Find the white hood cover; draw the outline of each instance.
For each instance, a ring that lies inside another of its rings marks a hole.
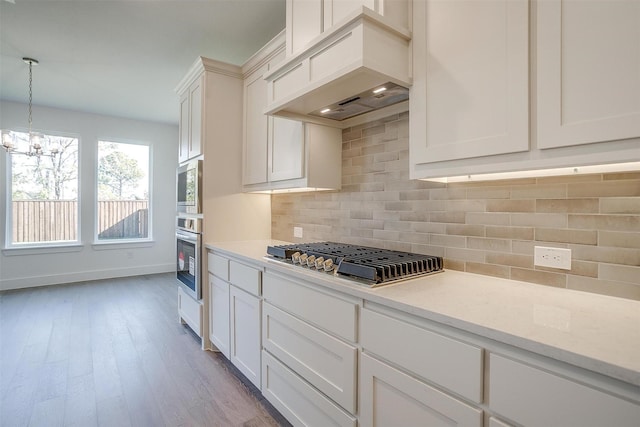
[[[328,31],[321,39],[311,43],[307,49],[284,60],[277,69],[265,76],[268,83],[268,104],[266,113],[322,123],[337,127],[346,127],[344,120],[409,99],[407,88],[411,85],[410,69],[410,34],[406,31],[393,26],[378,14],[366,8],[362,8],[361,12],[341,25]],[[372,92],[383,87],[387,89],[376,93]]]

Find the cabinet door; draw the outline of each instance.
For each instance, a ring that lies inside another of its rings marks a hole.
[[[266,69],[266,65],[250,76],[245,82],[244,90],[245,96],[245,107],[244,128],[245,132],[244,151],[243,180],[243,185],[257,184],[267,182],[268,140],[268,117],[264,113],[267,101],[267,83],[262,77],[263,73]]]
[[[633,0],[610,1],[606,0],[588,1],[545,0],[537,3],[537,92],[538,148],[548,148],[640,137],[640,2]]]
[[[193,83],[189,89],[190,115],[189,121],[190,125],[189,152],[188,151],[189,159],[198,156],[202,153],[203,117],[203,89],[204,77],[201,77]]]
[[[323,32],[323,0],[287,0],[286,7],[286,46],[287,56],[302,51],[309,41],[318,36]]]
[[[413,3],[413,50],[414,79],[410,99],[410,154],[412,163],[420,164],[525,151],[529,150],[528,9],[528,0],[507,0],[485,1],[462,0],[458,1],[426,0]]]
[[[230,314],[231,319],[230,360],[256,387],[261,388],[261,361],[260,357],[261,345],[261,300],[239,289],[234,286],[230,286]]]
[[[178,154],[179,162],[181,163],[189,159],[189,141],[190,133],[189,110],[189,92],[187,89],[180,98],[180,106],[179,137]]]
[[[445,426],[481,426],[483,421],[483,414],[481,410],[468,405],[401,372],[363,353],[361,354],[360,375],[361,386],[360,391],[360,425],[365,426]]]
[[[210,272],[209,277],[209,287],[210,309],[209,321],[210,337],[211,341],[225,357],[229,358],[230,321],[229,310],[229,297],[230,285],[226,282],[214,276]]]
[[[304,124],[299,121],[275,117],[270,117],[269,148],[269,181],[278,181],[301,178],[304,176],[304,156],[305,152],[304,135]]]

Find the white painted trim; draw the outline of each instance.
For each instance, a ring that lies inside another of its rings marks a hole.
[[[75,242],[63,243],[53,243],[49,244],[43,243],[19,245],[11,245],[1,250],[4,256],[14,256],[33,255],[57,253],[79,252],[83,250],[84,245],[74,241]]]
[[[283,30],[245,62],[242,66],[243,79],[245,79],[250,75],[269,61],[285,49],[285,30]]]
[[[172,262],[172,264],[145,265],[123,268],[116,268],[104,270],[97,270],[71,273],[67,274],[47,275],[39,276],[23,277],[15,279],[7,279],[0,281],[0,291],[44,286],[69,283],[95,280],[163,273],[175,272],[175,266]]]
[[[240,79],[243,79],[242,71],[240,67],[201,56],[199,56],[192,65],[184,77],[178,84],[174,90],[177,94],[181,94],[196,78],[206,71],[212,72],[223,75]]]
[[[152,247],[155,245],[155,241],[150,239],[132,239],[130,240],[124,240],[102,241],[94,241],[91,246],[93,250],[116,250],[120,249],[143,248]]]

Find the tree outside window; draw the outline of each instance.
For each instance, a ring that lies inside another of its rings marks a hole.
[[[98,146],[98,223],[97,236],[98,240],[112,240],[117,239],[124,240],[149,238],[149,147],[145,145],[99,141]]]
[[[12,229],[10,235],[12,244],[59,242],[78,241],[78,138],[50,135],[42,135],[41,142],[44,147],[57,147],[57,154],[53,156],[32,156],[15,153],[7,153],[10,157],[11,191],[11,205],[10,220]],[[10,131],[9,133],[19,148],[29,146],[29,133]]]

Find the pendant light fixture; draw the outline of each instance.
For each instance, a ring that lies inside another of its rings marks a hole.
[[[7,131],[2,133],[2,145],[6,151],[12,154],[20,154],[30,156],[45,156],[54,157],[58,154],[58,150],[57,146],[50,147],[49,152],[44,152],[42,144],[42,134],[32,131],[32,99],[33,95],[32,84],[32,67],[39,64],[38,60],[24,56],[23,61],[29,65],[29,92],[28,115],[28,122],[29,126],[28,141],[29,145],[27,150],[20,150],[16,148],[17,144],[17,137],[15,132]]]

